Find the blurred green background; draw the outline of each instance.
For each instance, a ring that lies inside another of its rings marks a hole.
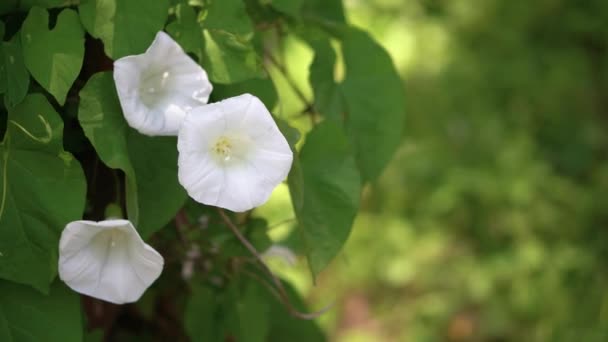
[[[604,0],[345,0],[349,21],[370,31],[390,53],[403,79],[408,112],[401,147],[379,181],[364,190],[362,211],[344,251],[313,285],[302,261],[292,268],[277,260],[273,264],[278,272],[292,281],[316,309],[333,302],[334,308],[319,320],[333,341],[608,341],[608,201],[608,136],[608,2]],[[272,232],[277,241],[288,235],[288,224],[279,224],[293,217],[286,188],[278,188],[268,204],[256,211],[278,225]],[[287,66],[308,96],[312,94],[306,83],[312,52],[294,37],[282,50],[301,64]],[[274,76],[284,106],[277,111],[286,115],[299,112],[301,105],[276,73]],[[295,121],[300,130],[307,130],[305,120]]]

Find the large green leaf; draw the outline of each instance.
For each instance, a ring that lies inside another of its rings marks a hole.
[[[186,193],[177,181],[177,153],[175,137],[145,137],[129,127],[123,116],[114,85],[111,72],[94,74],[81,91],[78,117],[85,134],[93,145],[102,161],[109,167],[122,170],[126,176],[126,201],[129,218],[145,238],[165,225],[183,204],[186,198]]]
[[[80,0],[2,0],[0,3],[0,14],[4,14],[13,11],[21,11],[28,10],[32,7],[36,6],[40,7],[47,8],[63,7],[78,4]]]
[[[62,283],[58,281],[53,284],[48,295],[43,295],[27,287],[6,281],[0,280],[0,341],[7,342],[36,342],[40,341],[57,342],[78,342],[83,340],[83,328],[79,296],[70,290]]]
[[[217,299],[219,299],[209,288],[195,284],[192,289],[192,294],[187,302],[184,317],[184,324],[191,341],[196,342],[216,341],[221,340],[218,336],[219,332],[215,316],[218,309]]]
[[[355,148],[358,165],[362,173],[364,180],[375,180],[392,157],[400,142],[405,113],[404,92],[401,80],[387,52],[365,32],[351,27],[343,37],[342,48],[347,74],[342,84],[343,94],[346,105],[347,127]]]
[[[30,79],[29,74],[24,63],[20,39],[19,35],[15,35],[10,42],[2,42],[0,46],[0,82],[3,82],[2,87],[5,93],[5,105],[10,108],[14,107],[18,103],[24,99],[28,91]]]
[[[32,75],[41,86],[51,93],[60,104],[64,104],[68,92],[79,73],[82,66],[84,55],[84,33],[77,14],[74,10],[66,9],[59,14],[55,27],[50,31],[48,27],[49,16],[47,10],[33,6],[21,29],[21,39],[25,64]]]
[[[49,284],[56,275],[57,265],[57,252],[60,233],[66,224],[71,221],[81,219],[85,204],[86,184],[83,172],[77,160],[62,148],[63,123],[60,117],[42,95],[36,94],[29,96],[9,112],[7,130],[4,140],[0,146],[0,168],[2,177],[0,191],[0,277],[20,283],[30,285],[43,292],[48,292]]]
[[[349,235],[359,205],[361,186],[361,181],[349,143],[341,128],[333,123],[328,121],[316,126],[308,135],[299,157],[299,162],[294,163],[288,181],[293,204],[298,222],[298,226],[312,274],[316,276],[338,254]]]
[[[342,90],[334,78],[334,68],[336,61],[336,54],[330,43],[329,39],[323,37],[312,39],[309,42],[315,53],[314,59],[310,66],[309,81],[313,88],[315,109],[324,116],[341,122],[344,118],[344,106],[342,94]]]
[[[94,37],[103,40],[105,53],[114,59],[130,55],[143,53],[151,43],[157,32],[163,29],[168,15],[169,0],[82,0],[79,9],[81,20],[87,31]]]
[[[333,71],[336,60],[336,55],[327,38],[315,36],[307,40],[315,52],[315,57],[310,67],[310,81],[314,91],[316,109],[324,116],[344,123],[355,150],[357,164],[365,181],[372,181],[376,179],[393,156],[400,142],[404,119],[405,106],[403,101],[404,93],[401,80],[387,52],[366,33],[351,27],[344,27],[337,31],[342,41],[342,50],[346,72],[345,78],[340,84],[334,80]]]

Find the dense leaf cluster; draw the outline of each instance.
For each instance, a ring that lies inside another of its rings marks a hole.
[[[341,1],[247,0],[31,0],[0,3],[0,92],[3,98],[0,120],[4,133],[0,151],[0,341],[77,341],[83,338],[82,322],[104,329],[105,337],[116,339],[134,334],[162,339],[223,340],[229,338],[240,341],[289,340],[316,341],[324,339],[314,323],[292,319],[274,296],[255,260],[228,231],[215,209],[190,202],[177,181],[175,137],[144,137],[125,123],[112,78],[112,59],[144,52],[158,31],[166,30],[208,73],[216,88],[211,100],[245,92],[259,96],[277,116],[277,121],[297,155],[288,182],[294,213],[298,248],[307,259],[314,278],[342,249],[358,211],[362,186],[376,179],[394,153],[400,140],[404,107],[400,80],[387,53],[366,33],[346,23]],[[56,279],[59,234],[68,221],[81,219],[102,220],[107,206],[117,203],[147,241],[158,248],[168,262],[162,278],[137,305],[118,309],[85,299],[83,318],[77,297]],[[302,40],[314,53],[308,82],[314,94],[304,94],[291,79],[282,47],[287,38]],[[260,252],[271,246],[266,220],[253,212],[230,217]],[[286,79],[301,102],[302,113],[285,113],[273,73]],[[295,291],[289,290],[290,302],[303,309]],[[301,125],[302,117],[309,117],[307,125]]]

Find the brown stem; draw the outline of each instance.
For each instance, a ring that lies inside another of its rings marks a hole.
[[[272,64],[279,70],[286,80],[289,85],[292,89],[296,95],[306,107],[303,112],[304,113],[309,115],[311,119],[313,126],[316,124],[316,110],[313,102],[309,101],[289,74],[285,66],[277,60],[271,52],[267,50],[265,53],[265,55]]]
[[[282,303],[284,304],[290,314],[294,317],[307,320],[311,320],[317,318],[331,308],[332,304],[316,312],[310,313],[304,313],[297,310],[292,304],[282,283],[279,278],[275,276],[273,272],[268,267],[264,262],[260,254],[250,242],[243,236],[238,228],[221,208],[217,209],[224,222],[232,232],[257,260],[265,272],[269,275],[277,289]]]

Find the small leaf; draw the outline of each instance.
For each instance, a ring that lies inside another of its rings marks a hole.
[[[361,180],[347,139],[340,128],[331,122],[327,121],[315,127],[308,135],[299,157],[299,167],[294,168],[290,174],[288,180],[294,208],[298,222],[298,226],[313,276],[322,271],[341,249],[348,237],[356,214],[358,209],[361,189]]]
[[[1,65],[0,74],[0,82],[3,82],[2,88],[5,89],[5,103],[8,108],[12,108],[24,99],[28,91],[30,80],[29,74],[24,63],[19,35],[15,35],[11,41],[7,42],[2,42],[0,46],[0,61]]]
[[[63,283],[56,281],[51,288],[49,295],[43,295],[25,286],[6,281],[0,280],[0,341],[10,342],[31,341],[47,341],[80,342],[83,338],[83,327],[79,296],[67,288]]]
[[[84,210],[86,190],[86,184],[83,172],[77,160],[70,154],[63,150],[63,121],[42,95],[36,94],[27,96],[19,105],[9,111],[7,131],[0,147],[0,168],[1,176],[0,199],[0,277],[20,283],[30,285],[45,293],[57,270],[57,252],[60,233],[68,222],[81,218]]]
[[[168,14],[169,0],[82,0],[79,9],[81,21],[86,29],[93,37],[101,39],[104,44],[104,49],[107,55],[115,59],[129,55],[140,54],[144,52],[153,40],[157,32],[163,29]]]
[[[68,92],[79,73],[82,66],[84,55],[84,32],[80,24],[78,15],[74,10],[66,9],[59,14],[56,25],[52,30],[48,30],[48,12],[42,8],[34,7],[30,11],[21,29],[21,39],[23,47],[23,53],[25,64],[32,75],[41,86],[51,93],[60,104],[64,104]]]
[[[114,85],[111,72],[94,74],[81,91],[78,117],[85,134],[96,150],[101,160],[108,166],[125,172],[127,182],[126,197],[128,215],[144,239],[166,225],[186,200],[186,193],[177,181],[177,150],[175,137],[145,137],[129,127],[123,116]]]

